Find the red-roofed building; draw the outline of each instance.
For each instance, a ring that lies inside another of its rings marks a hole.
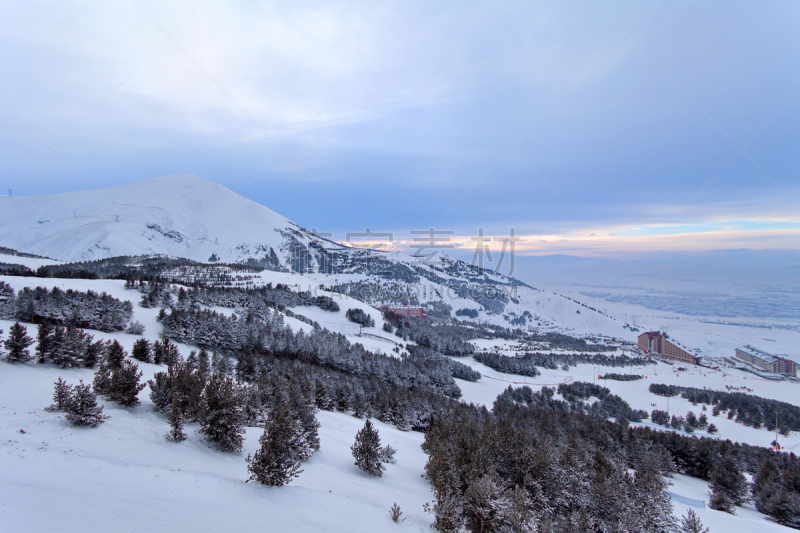
[[[638,346],[640,350],[646,353],[658,354],[664,357],[682,362],[698,365],[701,358],[692,354],[682,347],[668,339],[668,334],[659,331],[643,332],[638,338]]]
[[[398,315],[404,316],[423,317],[424,315],[423,308],[419,306],[397,305],[390,305],[388,308],[389,310]]]

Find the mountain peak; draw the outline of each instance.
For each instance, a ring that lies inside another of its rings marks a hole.
[[[0,218],[0,245],[65,261],[90,260],[123,255],[163,254],[205,261],[213,254],[225,261],[238,261],[266,254],[279,248],[283,240],[282,232],[293,226],[287,219],[264,206],[245,198],[217,183],[191,174],[178,174],[153,178],[105,189],[7,198]]]

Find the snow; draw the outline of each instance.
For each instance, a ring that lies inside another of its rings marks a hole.
[[[33,196],[13,196],[6,199],[0,219],[0,241],[5,247],[67,261],[91,260],[123,255],[162,254],[207,261],[213,252],[227,262],[243,256],[264,256],[265,252],[255,253],[258,246],[269,246],[277,251],[283,239],[275,230],[293,226],[288,220],[260,204],[246,199],[218,184],[195,176],[183,174],[149,179],[134,183],[105,189]]]
[[[258,531],[269,530],[284,531],[427,531],[431,518],[422,511],[422,504],[432,499],[429,487],[421,477],[426,458],[420,447],[422,434],[402,431],[373,420],[384,443],[397,448],[397,464],[389,464],[382,479],[363,474],[353,463],[349,448],[364,421],[342,413],[319,412],[321,449],[304,464],[302,474],[287,487],[269,488],[247,481],[246,456],[257,449],[261,428],[247,428],[244,453],[228,454],[214,450],[192,431],[196,425],[187,425],[188,440],[177,445],[163,439],[169,428],[165,416],[155,413],[145,391],[139,394],[143,405],[129,410],[101,400],[111,420],[96,428],[77,428],[68,424],[59,413],[48,413],[43,408],[51,403],[52,385],[59,375],[71,383],[92,380],[91,370],[64,370],[48,365],[14,365],[4,362],[0,364],[0,492],[4,531],[117,531],[123,523],[127,531]],[[398,502],[408,519],[400,525],[392,523],[387,512],[394,502]],[[158,367],[142,364],[146,380]]]
[[[62,264],[62,262],[43,258],[32,258],[14,255],[4,254],[0,253],[0,263],[5,263],[25,266],[34,270],[42,266],[47,266],[51,265]]]
[[[706,507],[702,508],[687,505],[673,499],[673,503],[675,514],[681,516],[686,514],[688,509],[692,508],[701,520],[704,526],[709,527],[711,532],[715,533],[736,532],[749,532],[756,531],[765,533],[793,531],[791,529],[768,521],[750,503],[736,509],[737,514],[733,515],[720,511],[713,510],[708,507],[709,495],[709,488],[707,482],[691,477],[677,474],[670,480],[674,484],[667,490],[684,497],[704,501]]]

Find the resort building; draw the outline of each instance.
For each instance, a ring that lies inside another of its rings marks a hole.
[[[405,316],[424,317],[423,308],[419,306],[397,305],[389,305],[388,308],[389,310],[398,315]]]
[[[692,354],[687,350],[668,338],[667,334],[659,331],[643,332],[638,338],[638,347],[642,352],[660,355],[667,358],[682,362],[696,365],[700,363],[701,358]]]
[[[735,352],[734,360],[746,363],[762,371],[775,374],[784,374],[793,377],[797,377],[797,364],[786,356],[774,355],[754,347],[747,345],[736,349]]]

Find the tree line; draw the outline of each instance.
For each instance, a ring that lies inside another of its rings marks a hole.
[[[64,290],[56,286],[52,290],[42,287],[31,288],[25,287],[15,295],[13,288],[0,281],[0,316],[33,323],[48,322],[65,326],[92,329],[108,332],[125,330],[133,316],[133,304],[129,301],[122,301],[107,294],[88,290],[84,292],[70,289]]]
[[[712,415],[717,416],[723,412],[727,411],[727,418],[751,427],[758,429],[763,427],[770,431],[779,430],[781,434],[786,435],[791,431],[800,431],[800,407],[784,402],[739,392],[729,392],[714,390],[652,383],[649,389],[651,393],[661,396],[680,396],[695,404],[704,404],[712,406]]]

